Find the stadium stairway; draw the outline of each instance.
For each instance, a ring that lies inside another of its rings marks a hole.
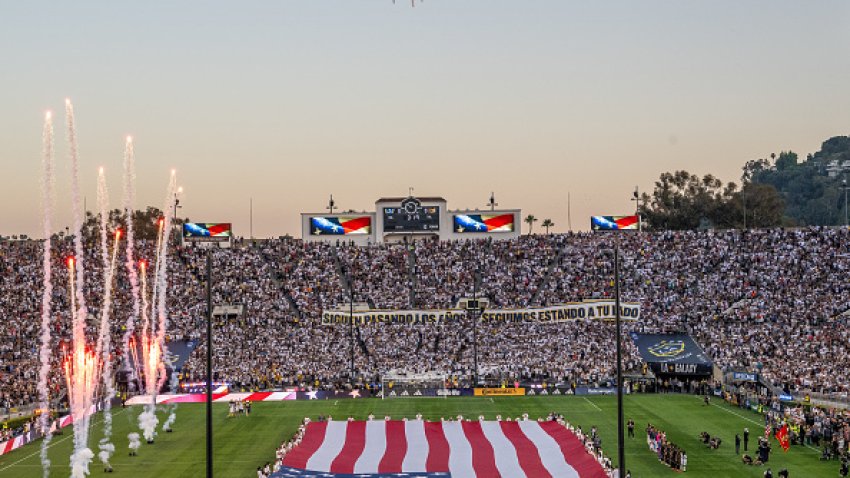
[[[290,290],[283,286],[283,274],[280,270],[279,263],[271,257],[268,254],[265,250],[261,250],[261,256],[265,262],[271,266],[271,279],[277,289],[282,291],[290,309],[294,312],[299,321],[303,321],[304,318],[301,310],[297,303],[292,296]]]
[[[331,247],[331,255],[333,259],[336,270],[340,278],[340,283],[344,290],[350,290],[351,283],[349,274],[344,265],[339,257],[337,250],[337,247]]]
[[[546,270],[528,304],[536,305],[541,293],[546,287],[554,269],[560,262],[565,253],[566,249],[562,246],[558,251],[558,252],[548,265]]]
[[[409,302],[411,310],[416,308],[416,295],[415,291],[417,286],[416,265],[415,248],[415,243],[411,243],[407,249],[408,275],[410,287],[409,294]]]
[[[192,277],[196,280],[198,284],[205,285],[206,281],[206,275],[194,264],[190,260],[183,252],[182,249],[178,248],[172,253],[172,257],[176,256],[182,264],[185,269],[190,272]]]
[[[371,362],[372,356],[366,344],[361,335],[361,329],[358,327],[354,329],[355,331],[355,339],[364,356],[366,357],[367,361]]]
[[[331,249],[335,265],[335,268],[340,278],[340,284],[346,294],[351,295],[349,291],[353,291],[353,280],[350,274],[351,269],[351,265],[344,263],[342,259],[339,258],[336,247]],[[373,309],[377,308],[376,304],[371,296],[365,296],[361,291],[354,291],[354,296],[351,300],[355,302],[361,302],[365,301],[368,306]]]

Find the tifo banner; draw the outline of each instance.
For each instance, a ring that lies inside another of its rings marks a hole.
[[[681,375],[707,375],[712,373],[712,362],[690,336],[685,334],[643,334],[633,333],[632,338],[642,358],[652,369],[655,373]]]
[[[612,320],[616,318],[616,307],[614,301],[608,300],[606,301],[590,301],[575,303],[568,303],[556,306],[540,308],[518,309],[508,309],[486,310],[481,317],[482,321],[487,322],[564,322],[576,320],[593,319]],[[621,320],[637,320],[640,316],[640,303],[620,303]]]
[[[637,215],[630,216],[591,216],[591,226],[593,231],[604,230],[638,230],[639,219]]]
[[[517,388],[474,388],[474,396],[525,396],[525,388],[519,387]]]
[[[311,224],[310,235],[363,235],[370,234],[371,230],[371,216],[329,216],[325,217],[310,217]]]
[[[514,213],[506,213],[508,214],[488,215],[484,214],[468,215],[454,215],[454,230],[458,233],[472,233],[477,232],[481,233],[510,232],[514,231]]]
[[[614,320],[616,310],[614,301],[606,300],[571,303],[541,308],[484,310],[480,318],[481,322],[534,323],[563,322],[575,320],[595,319]],[[435,309],[433,310],[374,310],[354,312],[353,317],[355,325],[383,324],[407,324],[412,325],[445,323],[458,320],[466,317],[466,311],[458,309]],[[351,315],[347,310],[327,310],[322,313],[322,325],[349,324]],[[621,320],[637,320],[640,316],[640,303],[621,303]]]
[[[283,468],[271,478],[318,476],[328,477],[385,476],[404,472],[404,476],[450,476],[455,478],[536,477],[607,478],[605,471],[574,434],[561,424],[553,421],[456,421],[434,422],[418,420],[335,421],[308,423],[303,438],[283,459]]]
[[[397,311],[387,310],[371,310],[364,312],[355,312],[353,316],[355,325],[361,325],[387,323],[396,324],[431,324],[449,322],[465,317],[465,312],[461,310],[401,310]],[[349,324],[351,314],[347,311],[335,310],[337,311],[322,311],[322,325]]]
[[[191,242],[202,242],[206,241],[219,242],[225,242],[230,240],[232,236],[232,228],[230,223],[183,223],[183,235],[184,241]]]

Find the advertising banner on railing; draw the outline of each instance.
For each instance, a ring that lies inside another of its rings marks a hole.
[[[474,388],[474,396],[525,396],[525,388],[521,387],[515,388]]]

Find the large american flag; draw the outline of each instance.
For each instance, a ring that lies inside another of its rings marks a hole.
[[[555,422],[517,421],[467,421],[429,422],[420,420],[402,421],[337,421],[308,423],[302,442],[286,455],[282,469],[274,477],[297,476],[443,476],[455,478],[523,478],[605,478],[606,474],[599,463],[587,452],[579,439],[565,427]]]

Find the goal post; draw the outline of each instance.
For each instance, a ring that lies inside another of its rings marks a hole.
[[[395,371],[391,371],[382,375],[381,380],[381,399],[405,397],[420,397],[445,398],[451,394],[450,390],[446,389],[446,381],[447,377],[443,374],[437,372],[415,373],[411,373]]]

